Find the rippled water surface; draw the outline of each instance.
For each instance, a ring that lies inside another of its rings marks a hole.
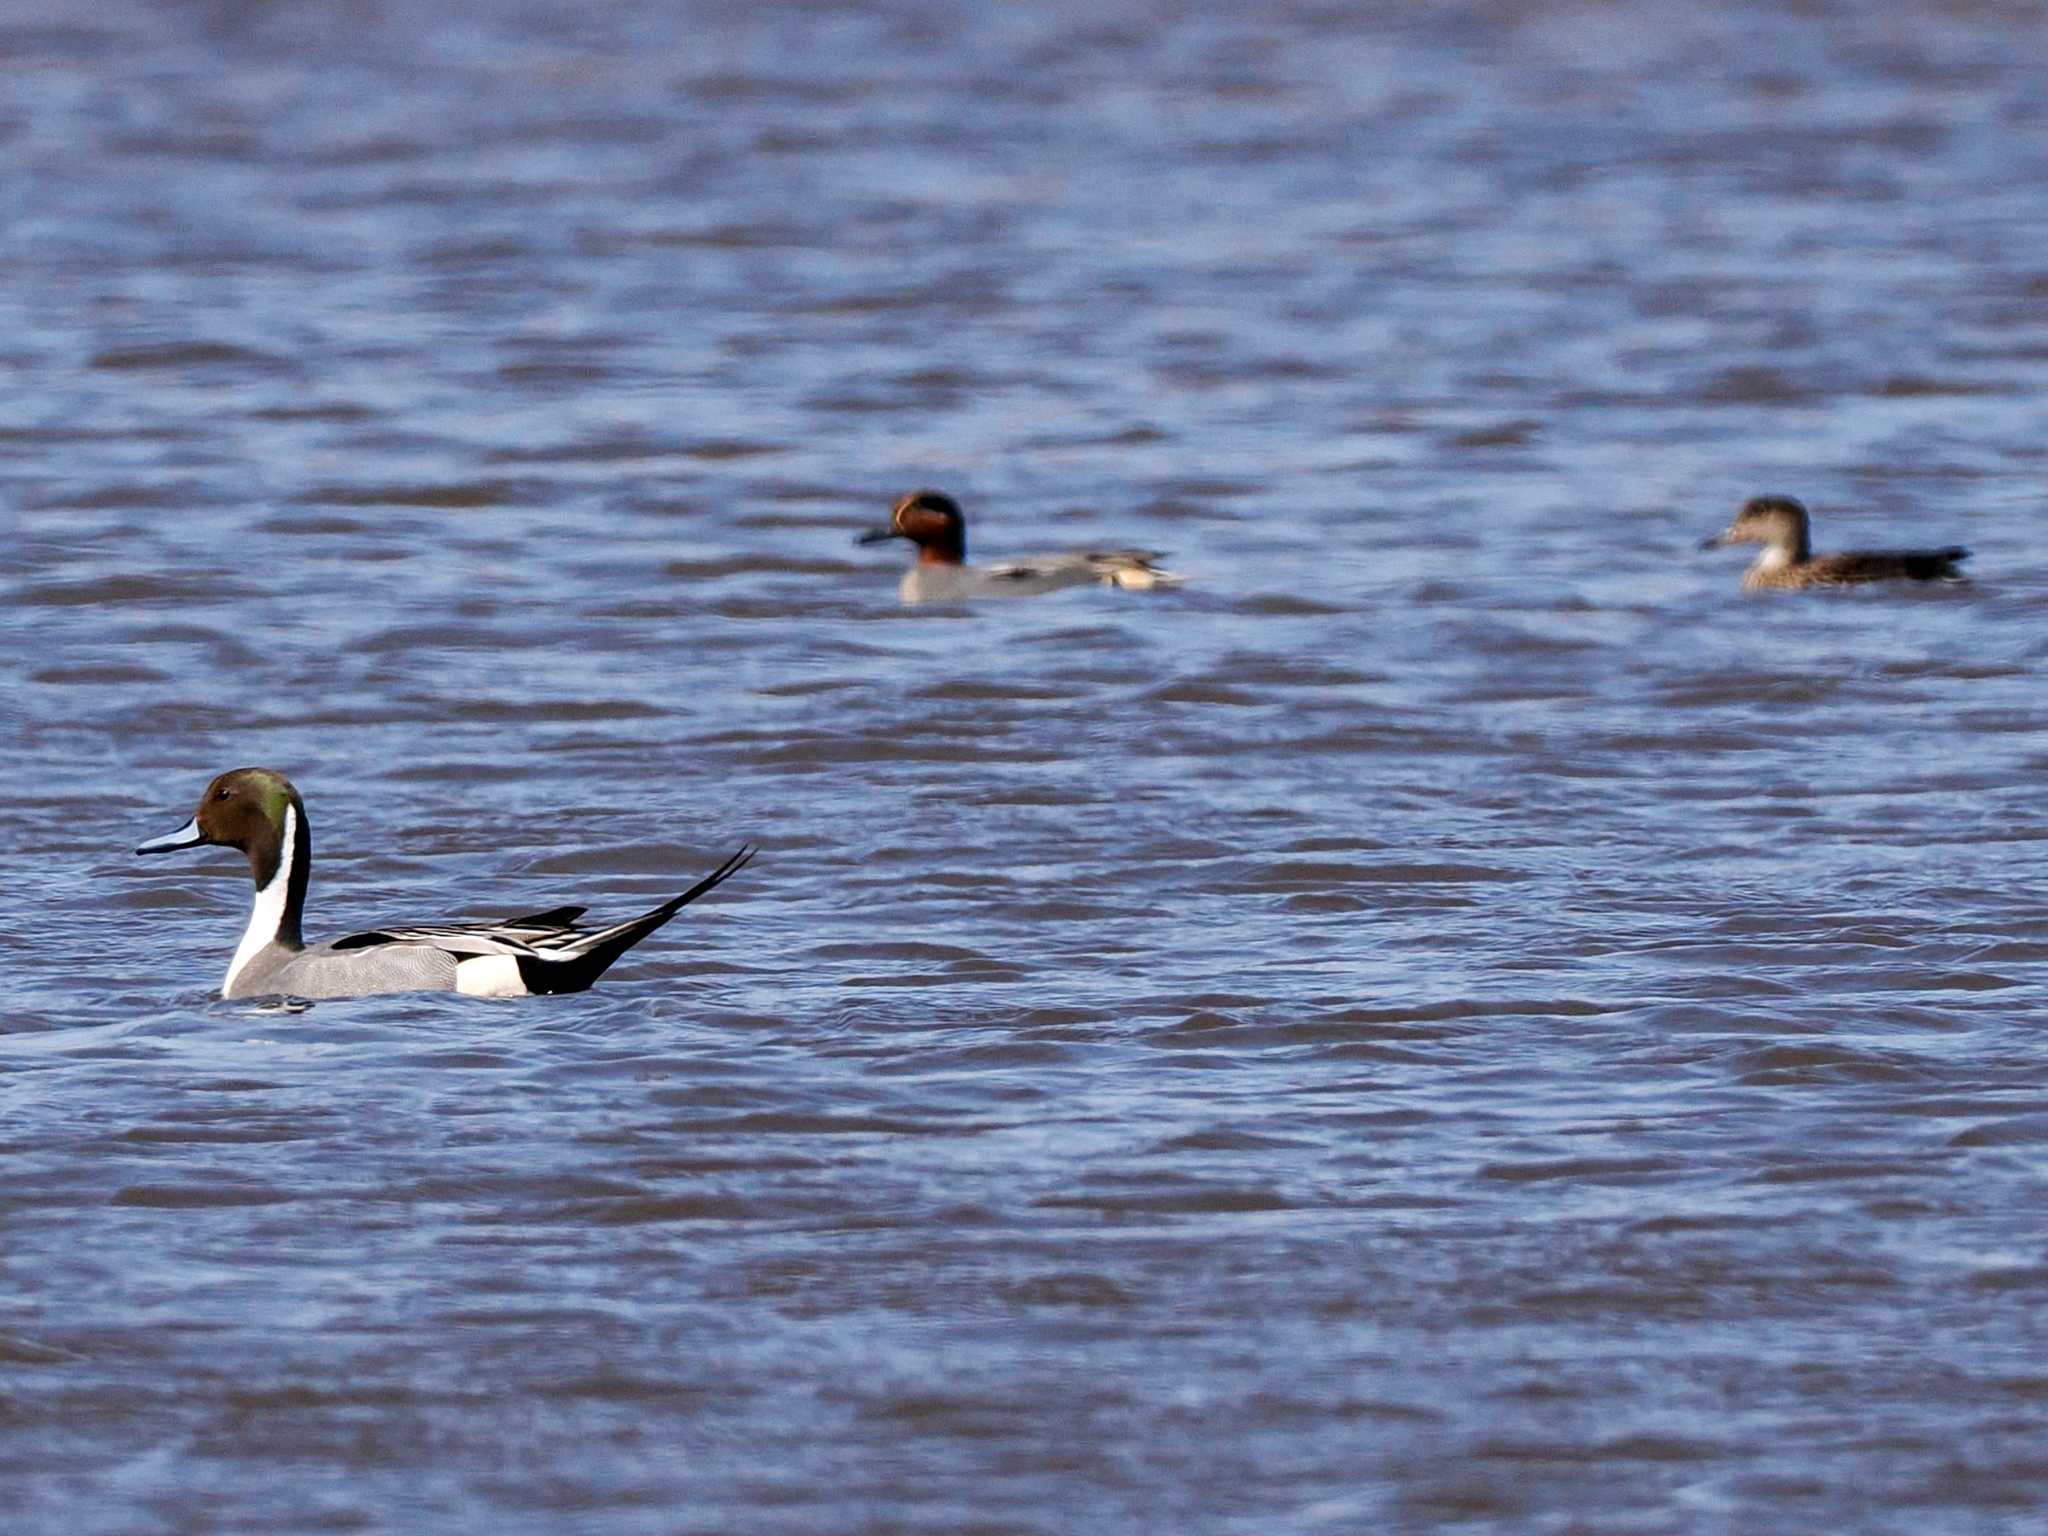
[[[1991,3],[935,6],[7,4],[0,4],[0,477],[0,774],[0,1473],[11,1532],[2033,1531],[2048,1493],[2048,1086],[2044,1086],[2048,93],[2039,10]],[[230,855],[133,860],[227,766],[290,772],[318,837],[308,931],[578,903],[637,912],[752,839],[761,858],[582,995],[510,1004],[423,996],[264,1010],[215,998],[249,895]],[[916,484],[957,494],[981,555],[1100,541],[1164,548],[1189,585],[1150,595],[1089,589],[980,608],[898,606],[903,547],[852,543]],[[1760,489],[1806,497],[1821,546],[1969,543],[1976,581],[1954,589],[1743,599],[1739,556],[1694,548]]]

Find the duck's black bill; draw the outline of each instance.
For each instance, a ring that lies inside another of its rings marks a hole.
[[[857,537],[856,544],[863,545],[879,543],[901,536],[893,527],[883,526],[866,531]]]
[[[136,848],[136,854],[143,855],[168,852],[201,845],[207,842],[195,816],[180,828],[173,832],[148,841]]]
[[[1721,547],[1728,542],[1728,536],[1725,532],[1708,537],[1700,542],[1698,548],[1703,551],[1716,549]]]

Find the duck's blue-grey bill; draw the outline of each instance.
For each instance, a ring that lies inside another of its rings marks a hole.
[[[1726,532],[1714,535],[1702,540],[1698,547],[1702,551],[1715,549],[1723,546],[1728,541]]]
[[[857,537],[856,543],[862,545],[878,543],[900,536],[893,527],[883,526],[868,530]]]
[[[175,832],[147,841],[134,851],[139,855],[167,852],[199,845],[205,841],[195,816]]]

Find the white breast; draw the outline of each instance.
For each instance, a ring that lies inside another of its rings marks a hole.
[[[1758,573],[1773,573],[1787,568],[1794,563],[1793,554],[1782,547],[1773,545],[1765,547],[1753,563],[1751,570]]]

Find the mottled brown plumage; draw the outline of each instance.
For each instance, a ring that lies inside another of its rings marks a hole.
[[[1853,551],[1815,556],[1810,549],[1810,518],[1803,504],[1788,495],[1762,495],[1745,502],[1729,529],[1702,542],[1702,550],[1750,542],[1764,547],[1744,576],[1744,591],[1796,589],[1856,585],[1889,580],[1963,580],[1957,565],[1971,553],[1960,545],[1933,549]]]

